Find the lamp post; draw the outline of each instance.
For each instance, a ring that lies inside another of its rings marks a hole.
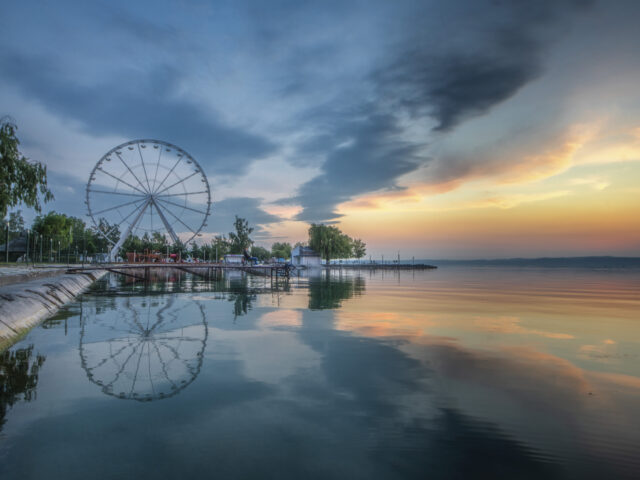
[[[67,266],[69,266],[70,260],[70,254],[72,234],[72,229],[70,225],[69,230],[69,234],[68,241],[69,241],[67,249]]]
[[[40,263],[42,263],[43,257],[43,237],[41,233],[40,235]]]
[[[58,241],[57,258],[57,263],[60,263],[60,245],[61,243],[59,239]]]
[[[9,222],[5,220],[5,227],[6,231],[5,238],[5,260],[8,264],[9,260]]]
[[[53,238],[50,238],[50,254],[48,260],[50,262],[52,258],[53,254],[52,252],[53,242]]]
[[[26,256],[25,261],[28,267],[29,259],[29,233],[30,233],[29,229],[26,229],[27,236],[26,247]]]

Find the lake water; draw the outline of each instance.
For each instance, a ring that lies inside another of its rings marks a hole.
[[[184,274],[163,276],[148,287],[113,276],[104,280],[0,356],[0,479],[84,478],[393,479],[420,478],[640,478],[640,270],[539,269],[456,266],[431,271],[325,272],[322,277],[294,278],[272,290],[269,280],[235,275],[207,282]]]

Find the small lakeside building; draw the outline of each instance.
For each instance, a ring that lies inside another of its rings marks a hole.
[[[227,264],[243,264],[245,259],[244,260],[244,255],[240,254],[227,254],[225,255],[224,256],[224,263]]]
[[[292,264],[296,266],[317,267],[321,267],[321,258],[320,254],[319,254],[309,247],[301,246],[296,246],[292,251],[291,256],[291,260]]]

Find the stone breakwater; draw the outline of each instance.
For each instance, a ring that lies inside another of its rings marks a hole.
[[[92,272],[81,274],[61,274],[53,277],[41,278],[27,282],[3,286],[0,290],[0,352],[24,335],[32,328],[51,315],[86,289],[95,281],[107,272]]]

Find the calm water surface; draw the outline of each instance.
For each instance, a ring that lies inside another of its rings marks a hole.
[[[355,272],[294,279],[273,291],[264,279],[232,275],[212,282],[181,275],[160,277],[149,288],[112,275],[0,356],[0,475],[1,479],[86,478],[337,478],[342,479],[473,478],[640,478],[640,271],[449,267],[429,272]]]

